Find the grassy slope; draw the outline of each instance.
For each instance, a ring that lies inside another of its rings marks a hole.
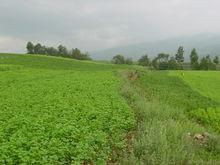
[[[173,71],[175,72],[170,72],[170,75],[177,76],[183,79],[191,88],[195,90],[204,96],[208,97],[216,101],[220,102],[220,72],[218,71],[193,71],[187,72],[189,71],[184,72],[184,76],[181,76],[180,72]]]
[[[34,163],[41,164],[53,164],[64,163],[68,164],[80,162],[95,162],[101,164],[108,160],[112,153],[124,147],[124,134],[132,127],[133,121],[133,113],[124,100],[118,93],[118,88],[121,83],[115,75],[114,71],[125,67],[92,62],[84,62],[68,59],[30,55],[18,55],[0,54],[0,109],[0,164],[8,163],[13,164],[25,163],[30,164]],[[111,156],[116,157],[116,155]]]
[[[93,160],[100,163],[106,160],[113,148],[114,150],[121,149],[124,143],[122,141],[123,135],[132,125],[132,113],[118,93],[117,90],[121,82],[112,73],[118,70],[128,68],[125,66],[118,66],[100,63],[88,62],[81,62],[68,59],[20,55],[0,55],[0,87],[3,91],[0,96],[1,100],[1,104],[5,111],[1,111],[0,120],[1,124],[5,124],[6,133],[13,134],[8,141],[0,141],[5,146],[0,149],[0,153],[4,153],[9,157],[13,155],[12,159],[18,159],[18,155],[26,161],[30,158],[41,161],[40,158],[44,157],[46,162],[50,159],[50,162],[65,162],[69,163],[72,161]],[[134,133],[135,137],[132,144],[130,144],[130,152],[121,163],[124,164],[219,164],[220,150],[220,145],[219,134],[217,134],[211,129],[203,127],[187,117],[188,113],[197,108],[206,108],[219,106],[219,102],[215,99],[208,98],[205,94],[186,83],[178,76],[171,76],[169,72],[139,71],[140,78],[135,81],[128,81],[126,72],[122,73],[125,82],[121,90],[128,103],[135,111],[135,115],[137,122],[137,127]],[[204,133],[208,132],[212,135],[204,146],[195,141],[188,134]],[[31,145],[41,146],[41,152],[35,152],[39,149]],[[35,132],[30,132],[35,128],[43,128]],[[3,136],[4,130],[0,130],[0,136]],[[20,127],[19,123],[23,123],[24,127]],[[83,97],[83,102],[77,101]],[[34,139],[28,144],[29,139]],[[26,130],[30,130],[28,135]],[[76,130],[80,130],[76,135]],[[51,140],[51,136],[56,138]],[[29,115],[35,116],[29,118]],[[32,112],[27,111],[29,108]],[[13,132],[14,129],[19,131]]]
[[[184,72],[184,76],[183,76],[178,72],[171,72],[170,75],[179,77],[186,82],[186,84],[190,86],[193,90],[199,93],[204,96],[209,98],[219,103],[216,107],[215,104],[207,106],[208,107],[198,107],[190,112],[190,116],[194,117],[195,119],[204,124],[215,129],[219,132],[220,132],[220,85],[220,72],[214,71],[191,71],[189,72]]]
[[[26,55],[18,54],[20,55],[14,54],[0,54],[0,64],[9,64],[16,65],[28,68],[37,69],[62,70],[62,71],[66,70],[83,71],[98,71],[113,70],[117,70],[122,68],[126,68],[126,66],[118,66],[111,64],[105,64],[100,62],[84,61],[72,60],[72,59],[56,57],[37,55]]]
[[[135,109],[137,124],[136,134],[131,148],[131,152],[123,162],[125,164],[205,164],[218,164],[220,160],[220,145],[219,134],[208,128],[205,128],[187,117],[189,112],[199,107],[205,108],[219,105],[219,103],[208,98],[195,91],[178,77],[169,75],[169,72],[163,71],[139,71],[139,79],[133,82],[127,81],[122,90],[124,95],[127,99],[128,103]],[[201,134],[208,131],[210,134],[209,140],[203,145],[194,140],[193,136],[198,133]]]

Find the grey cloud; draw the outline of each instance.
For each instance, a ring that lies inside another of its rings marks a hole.
[[[216,0],[140,0],[136,1],[132,0],[64,0],[6,0],[0,0],[0,44],[5,45],[0,47],[0,51],[8,51],[7,45],[11,42],[15,41],[21,43],[15,45],[13,51],[22,50],[21,46],[25,45],[25,41],[29,41],[39,42],[51,45],[56,45],[60,43],[67,45],[69,47],[78,47],[84,50],[91,50],[108,48],[116,46],[129,44],[152,40],[156,40],[189,34],[187,35],[205,32],[220,32],[220,23],[218,23],[220,1]]]

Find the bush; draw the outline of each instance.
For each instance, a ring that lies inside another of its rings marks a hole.
[[[113,57],[112,62],[112,63],[117,64],[125,64],[125,60],[124,56],[120,55],[117,55]]]
[[[138,64],[142,66],[149,66],[150,64],[150,58],[149,60],[148,55],[146,55],[142,56],[138,61]]]
[[[125,64],[130,65],[134,64],[133,63],[132,58],[128,58],[125,60]]]

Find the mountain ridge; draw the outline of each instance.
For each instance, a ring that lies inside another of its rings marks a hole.
[[[185,51],[185,57],[187,61],[189,59],[189,55],[192,49],[196,48],[198,53],[200,57],[209,54],[212,56],[220,55],[220,34],[206,33],[202,34],[199,34],[191,36],[176,37],[176,38],[167,39],[151,42],[145,42],[137,44],[131,44],[126,46],[122,46],[96,51],[91,52],[91,54],[92,58],[102,60],[110,60],[113,56],[117,54],[121,54],[125,56],[126,57],[132,58],[136,60],[142,56],[142,55],[147,54],[152,58],[158,54],[159,53],[167,53],[171,55],[172,56],[174,56],[179,46],[183,46]]]

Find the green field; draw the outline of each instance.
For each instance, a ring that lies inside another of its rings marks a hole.
[[[0,54],[0,164],[105,164],[109,163],[126,164],[174,165],[179,164],[219,164],[220,160],[220,79],[219,72],[175,71],[151,71],[142,67],[122,65],[114,65],[100,62],[80,61],[62,58],[33,55]],[[209,135],[202,142],[195,139],[196,134],[203,135]]]
[[[216,71],[188,71],[186,72],[183,73],[185,74],[181,74],[181,72],[171,72],[171,75],[177,76],[181,78],[185,83],[191,87],[193,91],[197,92],[203,96],[204,96],[218,103],[219,103],[218,105],[214,104],[210,105],[207,107],[198,107],[192,111],[190,113],[191,116],[195,118],[200,122],[214,128],[218,131],[220,132],[220,77],[220,72]]]
[[[67,59],[36,56],[14,55],[8,55],[0,54],[0,109],[0,164],[20,164],[18,163],[37,164],[68,164],[80,162],[91,162],[102,163],[111,158],[112,150],[118,150],[124,147],[124,138],[125,134],[133,125],[134,120],[132,111],[118,92],[120,81],[115,75],[114,69],[119,69],[112,65],[108,65],[90,62],[81,62]]]
[[[176,75],[180,77],[194,90],[198,92],[204,96],[208,97],[216,101],[220,102],[220,72],[218,71],[185,71],[183,76],[181,73],[182,72],[171,72],[171,75]]]

